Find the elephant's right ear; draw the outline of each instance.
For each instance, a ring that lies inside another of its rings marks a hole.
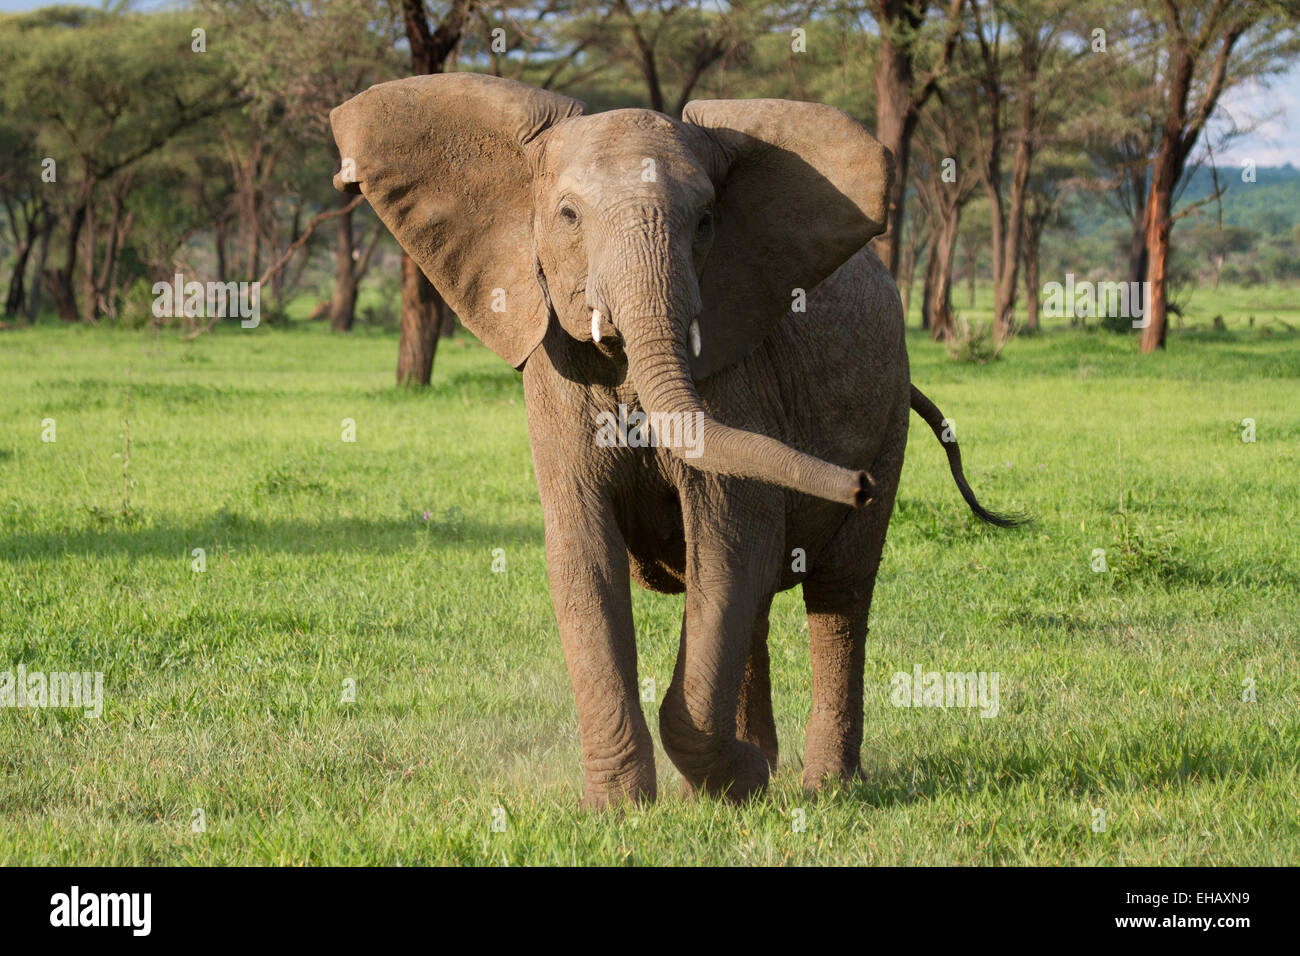
[[[487,346],[518,369],[545,334],[548,311],[536,278],[532,236],[532,169],[523,148],[558,121],[583,113],[579,102],[509,80],[477,74],[455,73],[415,77],[376,85],[331,111],[330,122],[343,164],[333,183],[339,190],[360,191],[462,321]]]

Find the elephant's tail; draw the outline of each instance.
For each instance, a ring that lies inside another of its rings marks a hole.
[[[965,479],[961,463],[961,457],[956,438],[949,433],[945,438],[945,417],[937,406],[913,384],[911,388],[910,406],[930,427],[945,449],[951,472],[961,495],[974,514],[983,521],[999,527],[1008,528],[1026,524],[1030,520],[1027,516],[1019,514],[1011,515],[992,512],[984,508],[979,502]]]

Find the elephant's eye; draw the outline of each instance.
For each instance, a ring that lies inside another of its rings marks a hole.
[[[568,204],[560,206],[559,214],[562,219],[570,225],[576,225],[579,220],[579,215],[575,208]]]
[[[706,241],[711,237],[713,224],[713,217],[711,211],[705,211],[701,216],[697,224],[695,236],[697,242],[702,242]]]

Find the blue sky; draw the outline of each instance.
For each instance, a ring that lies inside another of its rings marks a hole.
[[[1266,87],[1252,83],[1229,91],[1221,104],[1221,111],[1232,117],[1238,127],[1253,128],[1252,132],[1235,139],[1227,150],[1216,157],[1220,165],[1238,165],[1246,159],[1254,159],[1258,166],[1300,165],[1300,62],[1288,73],[1273,79]],[[33,9],[47,4],[38,0],[0,0],[0,11],[11,12]],[[136,9],[144,9],[166,5],[167,0],[137,0]],[[1216,121],[1220,129],[1227,125],[1223,117]]]
[[[1220,113],[1230,115],[1239,127],[1255,126],[1254,132],[1236,139],[1219,159],[1223,165],[1229,164],[1238,165],[1246,158],[1253,158],[1258,166],[1279,166],[1288,163],[1300,167],[1300,64],[1295,64],[1289,73],[1272,79],[1267,87],[1256,84],[1245,84],[1228,92],[1221,102]],[[1225,121],[1221,118],[1216,121],[1221,127]]]

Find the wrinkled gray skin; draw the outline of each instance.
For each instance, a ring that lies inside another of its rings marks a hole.
[[[504,80],[465,73],[381,83],[335,110],[330,118],[343,161],[336,187],[361,191],[469,328],[509,363],[522,368],[534,464],[544,515],[549,579],[579,717],[588,808],[656,796],[652,740],[639,700],[629,578],[652,590],[686,595],[676,669],[659,711],[661,742],[689,788],[743,799],[764,787],[778,759],[766,645],[769,607],[775,592],[801,583],[808,615],[814,693],[802,771],[805,787],[859,774],[864,650],[869,605],[903,459],[911,405],[935,427],[942,415],[911,387],[901,311],[893,280],[865,243],[882,229],[891,173],[890,155],[850,117],[825,106],[772,100],[692,102],[683,123],[644,109],[586,115],[575,101]],[[697,458],[681,447],[601,447],[598,415],[623,405],[652,412],[705,413]],[[947,449],[964,496],[986,518],[965,487],[953,443]],[[693,355],[691,323],[698,325],[699,355]],[[791,310],[806,292],[806,311]]]

